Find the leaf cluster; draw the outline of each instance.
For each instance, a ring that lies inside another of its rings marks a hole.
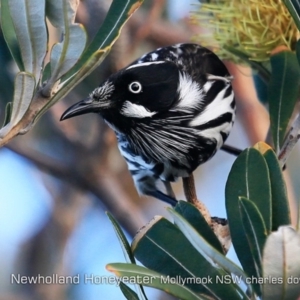
[[[102,25],[91,42],[87,45],[87,35],[83,25],[75,22],[76,13],[80,2],[76,0],[60,0],[56,1],[46,0],[30,0],[26,1],[8,0],[1,0],[1,24],[3,35],[13,58],[19,69],[15,79],[13,100],[6,106],[6,114],[3,126],[0,132],[0,147],[17,135],[26,133],[47,110],[66,95],[89,74],[98,67],[107,55],[118,37],[124,24],[141,4],[143,0],[114,0]],[[46,17],[57,30],[62,38],[60,42],[53,45],[52,49],[47,48],[49,36]],[[50,57],[49,63],[46,58],[49,51]]]
[[[109,214],[124,251],[127,263],[114,263],[107,265],[107,269],[122,279],[131,278],[131,283],[135,282],[139,295],[127,286],[122,286],[122,290],[127,299],[146,299],[142,286],[150,286],[164,291],[180,299],[295,299],[300,293],[300,285],[290,283],[293,278],[298,278],[300,274],[300,261],[291,255],[300,250],[300,233],[290,226],[290,217],[285,184],[280,166],[274,151],[266,143],[258,143],[254,147],[244,150],[232,166],[226,185],[226,205],[229,229],[231,234],[232,242],[243,269],[227,258],[220,242],[197,208],[191,204],[181,200],[174,209],[167,209],[173,218],[173,223],[163,217],[157,216],[138,233],[130,246],[116,221]],[[136,265],[135,258],[145,266]]]

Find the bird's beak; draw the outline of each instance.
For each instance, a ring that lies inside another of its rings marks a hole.
[[[73,105],[66,110],[61,117],[61,121],[72,117],[88,113],[93,112],[95,112],[97,106],[99,105],[96,105],[95,101],[94,101],[89,97]]]

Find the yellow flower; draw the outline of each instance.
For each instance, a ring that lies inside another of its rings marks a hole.
[[[243,52],[249,56],[251,60],[264,62],[269,59],[271,51],[278,46],[283,45],[293,51],[297,40],[298,31],[291,16],[282,1],[278,0],[210,0],[206,3],[200,4],[198,10],[193,13],[192,17],[200,26],[206,32],[194,38],[204,46],[211,48],[222,58],[237,61],[236,57],[224,49],[224,46],[234,47],[236,49]]]

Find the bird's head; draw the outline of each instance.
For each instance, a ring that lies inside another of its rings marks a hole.
[[[79,115],[93,112],[98,113],[113,127],[118,131],[126,130],[126,126],[133,126],[150,118],[154,118],[158,116],[169,109],[176,100],[179,77],[179,71],[175,64],[171,62],[161,61],[133,64],[112,75],[102,84],[97,88],[85,99],[75,104],[66,110],[60,119],[63,120]]]

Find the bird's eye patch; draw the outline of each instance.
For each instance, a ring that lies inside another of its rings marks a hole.
[[[135,81],[131,83],[130,83],[128,87],[130,92],[135,93],[133,94],[137,94],[141,92],[142,92],[142,87],[141,83],[140,83],[136,81]]]

